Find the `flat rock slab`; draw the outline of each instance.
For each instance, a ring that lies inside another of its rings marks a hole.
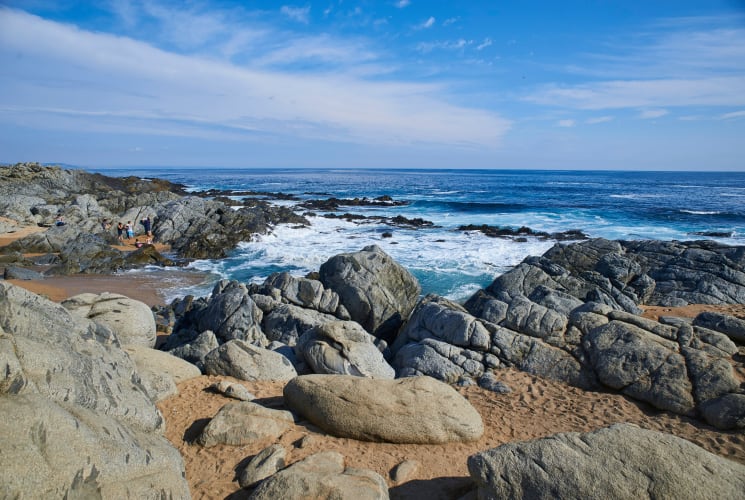
[[[474,441],[480,438],[483,433],[483,423],[480,415],[467,400],[451,387],[430,377],[413,377],[393,380],[373,379],[342,375],[305,375],[293,379],[285,386],[284,393],[285,404],[319,427],[333,435],[366,441],[431,444]]]
[[[506,444],[469,457],[468,468],[479,489],[478,498],[520,498],[543,499],[570,498],[657,499],[742,498],[745,491],[745,466],[713,454],[690,442],[672,435],[643,429],[631,424],[618,424],[589,433],[563,433],[530,441]]]
[[[295,422],[291,413],[287,411],[273,410],[251,402],[236,402],[227,404],[221,408],[215,416],[207,425],[197,440],[198,444],[208,448],[219,444],[241,445],[264,439],[274,439],[280,436]]]

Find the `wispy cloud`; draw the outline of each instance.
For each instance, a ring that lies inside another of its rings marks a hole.
[[[436,49],[447,50],[459,50],[473,44],[473,40],[458,39],[458,40],[427,42],[422,42],[416,45],[416,50],[422,53],[429,53]]]
[[[588,118],[585,122],[585,123],[590,124],[597,124],[609,122],[613,120],[615,118],[612,116],[602,116],[598,117]]]
[[[404,8],[410,5],[410,0],[399,0],[393,4],[400,9]]]
[[[570,128],[575,126],[576,125],[576,121],[572,119],[562,119],[564,120],[560,120],[557,122],[557,126],[566,128]]]
[[[177,54],[130,38],[91,32],[10,9],[0,8],[0,60],[21,62],[3,68],[6,78],[0,98],[0,113],[5,121],[12,120],[45,128],[107,129],[120,133],[152,133],[254,140],[269,136],[293,137],[328,141],[392,145],[415,144],[443,144],[493,149],[510,126],[510,122],[494,113],[450,104],[447,87],[389,79],[359,77],[353,64],[339,67],[334,71],[307,71],[279,70],[257,65],[238,65],[204,56]],[[319,47],[296,57],[289,48],[284,58],[352,58],[351,53],[327,54],[319,41]],[[277,51],[268,51],[264,63],[281,60]],[[40,105],[39,96],[44,95],[44,105]],[[354,50],[364,53],[362,46]]]
[[[640,112],[639,118],[644,119],[653,119],[662,117],[669,114],[669,111],[664,109],[645,109]]]
[[[485,38],[475,49],[480,51],[492,45],[493,41],[489,38]]]
[[[428,29],[434,26],[436,22],[436,21],[435,17],[430,16],[430,17],[419,25],[418,26],[419,29]]]
[[[311,6],[303,7],[295,7],[285,5],[281,7],[280,12],[287,17],[295,21],[305,24],[309,23],[310,14]]]
[[[726,120],[736,119],[741,118],[745,118],[745,110],[739,110],[741,111],[737,111],[723,114],[719,116],[719,119]]]
[[[452,17],[454,18],[449,18],[444,21],[443,21],[442,25],[446,27],[456,23],[459,19],[458,17]]]

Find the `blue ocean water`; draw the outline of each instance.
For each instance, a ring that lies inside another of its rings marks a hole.
[[[216,276],[261,283],[271,272],[288,271],[298,275],[317,270],[323,262],[337,253],[356,251],[372,243],[380,246],[419,278],[424,293],[436,293],[460,301],[530,255],[540,255],[556,242],[530,238],[523,242],[488,237],[478,232],[457,231],[459,225],[482,224],[516,228],[526,226],[536,231],[555,232],[578,229],[595,238],[676,240],[713,239],[730,245],[745,245],[745,173],[560,171],[474,170],[204,169],[149,168],[99,170],[110,176],[132,175],[163,178],[187,185],[192,191],[210,188],[288,193],[303,199],[348,198],[389,196],[398,201],[409,201],[407,206],[383,207],[342,207],[341,212],[368,215],[418,217],[434,222],[435,228],[401,229],[377,223],[358,224],[314,215],[309,228],[275,227],[271,233],[241,244],[228,259],[197,261],[190,266]],[[704,236],[699,233],[721,233],[729,236]],[[382,238],[384,231],[393,233],[392,238]],[[282,201],[287,206],[297,202]]]

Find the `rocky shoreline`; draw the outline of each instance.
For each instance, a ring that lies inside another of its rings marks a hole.
[[[658,321],[642,316],[645,305],[672,308],[694,304],[742,306],[745,302],[745,249],[704,241],[680,242],[586,240],[557,244],[542,256],[529,257],[461,305],[435,295],[422,296],[418,280],[376,245],[333,257],[306,278],[276,272],[260,285],[222,280],[207,297],[188,296],[151,310],[142,303],[118,294],[81,294],[57,304],[0,280],[0,337],[5,368],[0,401],[9,416],[0,432],[12,452],[3,454],[3,495],[60,496],[96,492],[104,497],[187,497],[197,494],[190,473],[191,449],[253,449],[254,460],[240,460],[241,479],[234,489],[256,498],[314,496],[419,497],[403,485],[418,474],[349,467],[356,459],[314,446],[315,454],[288,452],[288,436],[302,434],[414,446],[489,444],[481,440],[495,423],[471,400],[498,401],[522,390],[502,380],[515,370],[581,391],[612,393],[718,433],[735,448],[730,461],[666,433],[600,419],[603,428],[582,427],[583,435],[567,434],[474,449],[467,461],[468,475],[450,495],[516,497],[618,491],[628,498],[642,491],[685,498],[710,495],[735,497],[745,489],[745,317],[704,310],[693,318],[662,315]],[[183,187],[158,180],[120,179],[32,164],[0,167],[0,233],[63,218],[66,224],[25,236],[0,249],[6,278],[43,271],[43,275],[104,274],[145,265],[171,266],[183,259],[225,256],[235,245],[280,224],[308,225],[306,217],[290,208],[249,201],[233,207],[215,191],[203,196],[184,193]],[[188,383],[206,377],[227,383],[214,385],[224,403],[206,425],[187,415],[195,432],[164,437],[162,408]],[[127,252],[116,248],[116,238],[100,221],[138,220],[151,216],[155,240],[169,247],[166,256],[150,244]],[[399,203],[389,199],[329,199],[299,209]],[[529,230],[463,226],[492,236],[564,238]],[[245,387],[265,383],[279,384],[284,394],[257,400]],[[648,468],[654,457],[665,457],[665,467]],[[568,459],[579,465],[570,474],[561,467]],[[155,350],[157,328],[168,335]],[[433,484],[421,485],[420,492],[432,491]],[[71,438],[81,446],[67,451]],[[44,476],[32,471],[44,464]]]

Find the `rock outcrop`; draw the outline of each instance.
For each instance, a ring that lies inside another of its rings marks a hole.
[[[204,359],[204,372],[209,375],[225,375],[248,381],[261,380],[289,380],[294,378],[297,374],[291,362],[284,356],[275,352],[252,345],[240,340],[231,340],[206,355]]]
[[[421,291],[421,287],[414,276],[397,263],[380,248],[373,245],[363,248],[360,252],[336,255],[323,264],[320,269],[320,279],[325,287],[337,293],[342,304],[349,313],[351,319],[361,324],[369,333],[386,340],[392,339],[415,305]]]
[[[205,447],[211,447],[218,444],[239,445],[250,443],[258,440],[279,438],[294,422],[293,415],[289,411],[272,410],[252,402],[243,401],[225,404],[210,421],[197,439],[198,444]]]
[[[630,424],[619,424],[589,433],[563,433],[532,441],[506,444],[470,457],[468,461],[469,472],[477,485],[479,498],[533,498],[537,499],[576,498],[739,498],[745,490],[745,466],[717,456],[683,439],[667,434],[642,429]]]

